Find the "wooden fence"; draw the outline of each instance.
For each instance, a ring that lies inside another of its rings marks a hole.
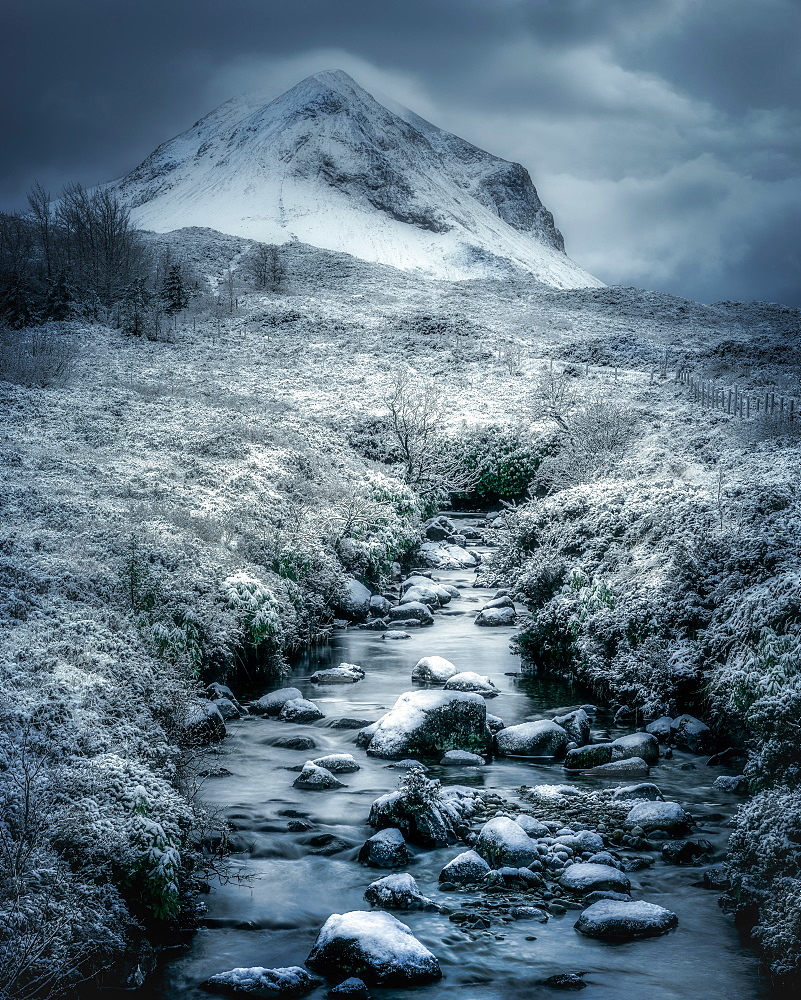
[[[757,393],[743,391],[737,386],[722,388],[710,380],[700,379],[686,370],[679,370],[676,375],[676,382],[685,385],[690,392],[692,401],[706,409],[717,409],[732,415],[746,419],[762,415],[792,422],[798,420],[801,415],[801,406],[796,399],[777,394],[773,391]]]

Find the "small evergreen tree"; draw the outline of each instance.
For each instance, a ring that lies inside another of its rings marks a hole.
[[[161,287],[161,300],[165,312],[170,315],[181,311],[187,307],[189,300],[189,296],[185,281],[179,264],[170,264],[165,271]]]
[[[120,311],[120,328],[122,332],[132,336],[144,336],[146,331],[148,316],[149,295],[146,288],[145,279],[136,279],[126,287]]]
[[[56,280],[50,286],[46,296],[44,308],[44,318],[49,320],[62,321],[68,319],[72,313],[75,307],[73,290],[67,282],[66,273],[62,270]]]

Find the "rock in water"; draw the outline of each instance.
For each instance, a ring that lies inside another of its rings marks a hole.
[[[203,699],[190,706],[184,717],[182,725],[182,739],[189,744],[197,745],[218,742],[224,739],[227,733],[224,718],[218,707],[216,702]]]
[[[329,990],[326,996],[335,1000],[369,1000],[369,993],[365,983],[360,979],[355,977],[351,977]]]
[[[466,751],[458,750],[449,750],[443,757],[440,762],[440,766],[467,766],[480,767],[485,766],[485,761],[483,757]]]
[[[463,568],[473,568],[479,565],[480,560],[477,554],[472,553],[459,546],[443,542],[425,542],[420,547],[419,552],[421,563],[426,566],[443,570],[451,570]]]
[[[498,754],[503,756],[544,757],[560,758],[565,756],[569,740],[566,731],[553,722],[545,720],[524,723],[506,728],[496,734],[495,741]]]
[[[352,911],[347,913],[331,915],[322,927],[307,960],[309,966],[325,975],[354,975],[369,983],[384,986],[407,987],[431,982],[440,978],[442,974],[436,957],[416,939],[409,928],[390,914],[382,912]]]
[[[712,749],[714,742],[712,731],[706,724],[691,715],[684,714],[671,721],[671,738],[673,743],[682,747],[686,747],[693,752],[700,753]]]
[[[318,767],[326,769],[333,774],[342,773],[351,773],[360,770],[360,766],[351,754],[344,753],[340,754],[333,754],[314,759],[311,763]]]
[[[318,720],[324,717],[323,712],[311,701],[301,698],[287,700],[283,705],[278,715],[279,721],[302,723],[310,723]]]
[[[356,580],[350,579],[346,583],[343,589],[338,596],[335,603],[335,609],[345,618],[350,621],[364,621],[367,617],[370,609],[371,593],[366,587]]]
[[[320,980],[313,977],[302,967],[291,967],[270,969],[261,967],[245,968],[236,968],[224,973],[217,974],[202,983],[200,987],[210,992],[233,995],[250,993],[258,996],[267,996],[279,998],[294,998],[304,996],[322,984]]]
[[[541,822],[528,814],[521,814],[516,817],[515,821],[527,834],[531,838],[537,839],[551,836],[551,830]]]
[[[630,891],[630,881],[624,873],[613,867],[601,864],[591,863],[576,863],[567,867],[558,880],[563,889],[578,893],[586,893],[598,890],[609,890],[622,893]]]
[[[474,693],[421,690],[402,694],[392,710],[379,720],[367,745],[369,755],[392,759],[396,759],[417,754],[437,755],[454,748],[480,752],[486,748],[486,708],[484,698]]]
[[[580,708],[563,716],[555,717],[552,721],[563,728],[566,732],[570,740],[576,743],[577,747],[583,747],[590,743],[590,718],[584,709]]]
[[[396,828],[386,828],[381,830],[366,841],[359,853],[358,860],[372,867],[385,868],[392,868],[403,867],[408,863],[409,857],[405,841],[401,831]]]
[[[445,683],[452,677],[459,673],[458,668],[445,658],[438,656],[422,657],[413,668],[411,678],[413,682],[417,682],[435,685],[440,685]]]
[[[434,617],[429,607],[417,601],[413,601],[406,604],[393,607],[389,612],[387,617],[390,622],[398,621],[409,622],[417,621],[422,626],[434,625]]]
[[[265,695],[260,698],[252,705],[250,709],[252,713],[274,716],[278,715],[287,701],[302,699],[302,692],[298,689],[294,687],[289,687],[276,690]]]
[[[576,930],[587,936],[604,940],[630,940],[660,935],[677,926],[678,920],[676,914],[658,905],[642,901],[624,902],[604,899],[594,903],[583,911],[575,925]]]
[[[487,608],[481,611],[477,616],[474,623],[478,626],[486,627],[513,626],[517,618],[514,608],[504,607],[502,608]]]
[[[649,765],[641,758],[633,757],[597,766],[589,770],[585,773],[602,777],[615,778],[619,777],[628,778],[647,777],[650,773]]]
[[[311,683],[318,685],[351,684],[361,681],[365,675],[365,671],[360,667],[356,665],[342,662],[338,667],[316,671],[312,674],[310,679]]]
[[[301,773],[293,783],[294,787],[306,790],[320,791],[345,787],[329,770],[308,760],[304,765]]]
[[[547,978],[543,981],[542,985],[551,989],[567,991],[578,991],[585,988],[587,984],[583,982],[582,976],[586,973],[561,973]]]
[[[455,674],[445,682],[445,691],[459,691],[474,692],[480,694],[485,698],[493,698],[500,694],[498,689],[488,676],[484,676],[469,671]]]
[[[582,746],[569,750],[564,761],[564,767],[569,770],[581,770],[598,767],[613,762],[618,756],[610,743]]]
[[[678,803],[666,801],[648,801],[635,804],[626,816],[626,824],[631,827],[641,827],[644,831],[662,830],[672,833],[682,831],[688,826],[690,818]]]
[[[437,904],[421,893],[414,878],[409,873],[399,873],[386,876],[371,883],[365,892],[364,899],[372,905],[386,909],[415,910],[419,909],[432,910],[438,909]]]
[[[656,735],[645,733],[635,733],[621,737],[613,741],[612,747],[619,750],[619,759],[641,758],[649,765],[656,765],[659,760],[659,745]]]
[[[640,799],[652,801],[664,801],[664,797],[657,785],[650,783],[639,783],[641,784],[627,785],[614,789],[612,796],[614,800],[635,800]]]
[[[472,849],[460,854],[442,868],[439,877],[439,882],[446,882],[459,885],[468,884],[475,884],[481,882],[491,869],[487,861]]]
[[[480,832],[475,846],[476,852],[494,868],[506,866],[517,868],[527,866],[540,857],[536,844],[519,824],[508,817],[500,816],[492,819],[486,823]]]

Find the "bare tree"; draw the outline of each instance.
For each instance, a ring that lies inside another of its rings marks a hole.
[[[50,195],[38,180],[28,194],[29,214],[34,226],[48,281],[52,280],[54,267],[55,238],[53,212]]]
[[[248,266],[256,288],[260,290],[278,291],[284,279],[284,269],[277,246],[258,244],[248,262]]]
[[[443,444],[442,424],[447,408],[446,392],[431,381],[415,378],[409,371],[399,370],[394,376],[384,402],[389,412],[390,433],[400,453],[403,479],[425,497],[445,496],[449,494],[469,492],[477,482],[477,473],[466,468]]]

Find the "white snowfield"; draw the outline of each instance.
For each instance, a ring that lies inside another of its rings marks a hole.
[[[390,111],[340,70],[314,74],[268,104],[253,94],[227,101],[182,134],[158,147],[142,164],[125,177],[108,185],[131,204],[136,225],[160,233],[187,227],[204,227],[270,244],[298,241],[435,278],[453,280],[527,273],[546,286],[563,289],[604,286],[565,255],[562,237],[523,167],[490,154],[393,104]]]

